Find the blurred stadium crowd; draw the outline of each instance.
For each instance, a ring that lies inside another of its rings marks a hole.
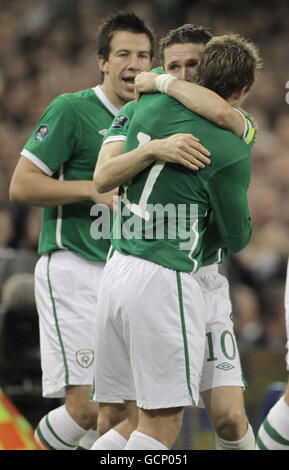
[[[112,13],[120,10],[133,11],[148,22],[156,34],[157,41],[170,29],[185,23],[201,24],[210,28],[212,34],[239,33],[256,43],[260,50],[264,65],[257,82],[243,107],[258,120],[259,132],[253,152],[253,170],[249,198],[254,231],[250,244],[243,252],[230,258],[225,267],[231,283],[237,333],[240,348],[248,349],[259,345],[271,348],[283,348],[286,340],[284,312],[284,287],[287,261],[289,252],[289,104],[284,100],[289,87],[288,27],[289,9],[288,1],[260,2],[241,1],[237,3],[221,0],[190,1],[174,0],[119,1],[114,0],[0,0],[0,142],[0,289],[4,287],[7,276],[18,268],[3,268],[5,261],[17,258],[20,271],[25,271],[25,267],[35,261],[40,224],[40,208],[27,208],[9,203],[8,196],[9,182],[23,146],[48,102],[56,96],[64,92],[71,92],[95,86],[101,79],[96,63],[96,31],[100,22]],[[19,264],[22,255],[24,267]],[[154,62],[158,65],[158,53]]]

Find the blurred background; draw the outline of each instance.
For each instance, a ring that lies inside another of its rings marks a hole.
[[[8,201],[8,186],[21,150],[47,104],[57,95],[95,86],[101,80],[96,61],[96,30],[102,19],[118,11],[132,11],[149,23],[156,36],[156,43],[170,29],[185,23],[192,23],[209,27],[213,35],[228,33],[238,33],[253,41],[259,48],[264,64],[258,79],[243,107],[258,120],[259,132],[253,152],[253,170],[249,198],[253,227],[252,241],[244,251],[230,258],[223,268],[230,281],[236,331],[245,376],[248,386],[245,396],[249,418],[255,430],[271,400],[283,391],[287,376],[285,361],[286,336],[284,306],[284,292],[289,246],[289,32],[288,24],[289,12],[288,0],[277,0],[269,2],[244,0],[240,2],[220,0],[189,1],[181,0],[0,0],[0,258],[0,387],[33,427],[47,410],[55,407],[55,401],[41,399],[38,328],[33,293],[33,269],[38,258],[37,247],[40,225],[40,209],[15,205]],[[183,431],[175,447],[180,448],[212,449],[212,432],[205,414],[197,409],[186,412]],[[0,450],[1,446],[1,410],[0,406]],[[159,64],[157,51],[154,66]]]

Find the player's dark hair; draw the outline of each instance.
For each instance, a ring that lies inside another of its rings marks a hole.
[[[151,60],[154,55],[154,36],[152,30],[144,23],[145,22],[133,13],[117,13],[104,21],[100,26],[97,41],[97,53],[101,56],[106,60],[108,59],[110,51],[110,47],[111,41],[115,33],[121,31],[127,31],[136,34],[143,34],[147,35],[151,45],[150,54]]]
[[[263,65],[257,47],[251,42],[237,34],[218,36],[214,37],[205,47],[197,67],[195,82],[216,92],[225,99],[229,98],[234,92],[240,92],[245,86],[248,93],[256,78],[256,71]]]
[[[167,35],[160,40],[159,45],[159,54],[162,65],[164,62],[164,52],[166,48],[175,44],[184,44],[189,43],[206,45],[211,38],[212,38],[212,34],[210,33],[209,29],[202,26],[196,26],[192,24],[185,24],[177,28],[170,30]]]

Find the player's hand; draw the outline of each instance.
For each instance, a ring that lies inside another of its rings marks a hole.
[[[155,81],[159,74],[151,72],[142,72],[136,76],[135,81],[135,97],[136,101],[138,101],[142,93],[153,93],[157,92],[157,89],[155,85]]]
[[[204,146],[200,144],[199,139],[190,134],[183,134],[179,133],[164,139],[153,140],[150,144],[155,145],[155,154],[158,160],[162,160],[167,162],[180,164],[194,171],[204,168],[211,163],[210,158],[210,153]]]

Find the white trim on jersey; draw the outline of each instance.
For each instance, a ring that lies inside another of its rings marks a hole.
[[[111,142],[118,141],[125,141],[127,140],[127,136],[123,135],[116,135],[114,136],[110,136],[105,139],[102,144],[103,145]]]
[[[100,85],[95,86],[97,87],[92,88],[98,98],[111,113],[115,116],[117,115],[119,111],[108,99],[102,90]]]
[[[239,109],[235,108],[234,109],[240,113],[243,118],[244,122],[244,131],[241,137],[241,138],[246,144],[246,138],[248,130],[248,122],[245,116],[244,115]]]
[[[63,217],[62,219],[63,211],[63,207],[64,206],[60,205],[58,207],[58,212],[56,224],[56,243],[59,249],[67,249],[65,248],[67,247],[63,246],[61,238],[62,227],[62,223]],[[63,181],[64,179],[63,165],[62,164],[59,170],[59,180]]]
[[[21,152],[21,156],[23,156],[27,158],[48,176],[52,176],[54,172],[54,171],[49,168],[46,164],[35,155],[33,154],[28,150],[27,149],[23,149]]]

